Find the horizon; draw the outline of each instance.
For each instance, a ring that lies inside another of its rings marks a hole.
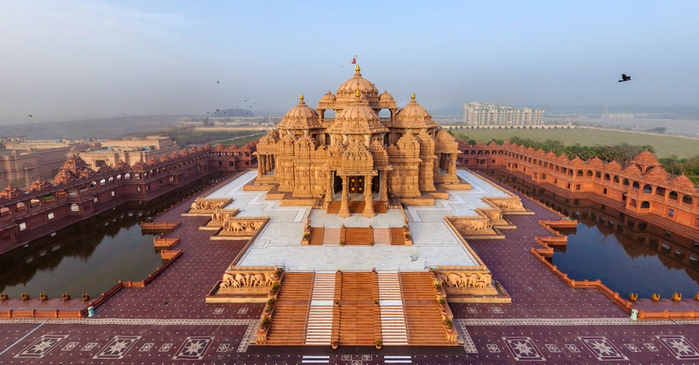
[[[418,102],[431,111],[453,111],[470,101],[533,107],[540,105],[645,105],[697,107],[699,76],[694,60],[699,56],[697,48],[687,47],[699,30],[693,16],[699,9],[699,3],[676,1],[671,3],[595,2],[583,4],[525,4],[506,1],[488,4],[458,3],[430,4],[412,3],[390,4],[358,3],[348,7],[315,1],[303,9],[288,3],[195,4],[183,2],[96,1],[70,0],[59,4],[47,1],[16,2],[0,1],[4,11],[0,14],[1,46],[10,52],[0,62],[4,84],[0,96],[0,121],[31,122],[153,115],[206,115],[206,111],[238,107],[251,109],[255,115],[281,115],[295,105],[301,93],[314,105],[328,89],[334,93],[340,84],[353,76],[352,58],[355,53],[364,77],[392,94],[401,108],[415,92]],[[632,82],[617,83],[622,72],[633,76]],[[421,22],[405,22],[419,14]]]

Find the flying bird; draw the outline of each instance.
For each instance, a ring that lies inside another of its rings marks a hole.
[[[219,80],[218,82],[217,80],[217,84],[220,84]]]
[[[32,115],[28,115],[28,117],[32,117],[33,119],[33,116]]]
[[[618,80],[618,82],[624,82],[629,81],[631,80],[631,76],[627,76],[626,74],[622,74],[622,80]]]

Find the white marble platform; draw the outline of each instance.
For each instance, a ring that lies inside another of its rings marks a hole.
[[[476,260],[444,221],[443,216],[475,215],[474,208],[488,206],[480,199],[485,196],[509,196],[476,175],[464,170],[458,170],[458,174],[472,185],[473,190],[449,191],[449,200],[436,200],[437,204],[433,207],[406,207],[414,246],[386,246],[382,245],[368,246],[304,246],[300,244],[306,217],[310,216],[312,227],[338,228],[343,224],[347,227],[366,227],[371,225],[376,228],[399,227],[403,225],[403,211],[390,208],[386,214],[378,214],[372,218],[363,217],[359,213],[343,219],[319,209],[313,210],[309,207],[280,206],[277,200],[266,200],[264,191],[243,191],[243,185],[255,178],[257,173],[253,171],[248,172],[206,197],[229,197],[234,199],[227,209],[240,208],[239,217],[270,216],[270,222],[244,255],[238,264],[247,266],[270,265],[280,265],[291,271],[333,271],[339,269],[346,271],[369,271],[373,268],[389,271],[423,271],[426,266],[447,265],[477,266]]]

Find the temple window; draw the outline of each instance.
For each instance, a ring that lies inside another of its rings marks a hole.
[[[98,197],[94,197],[93,199],[93,203],[98,203],[99,200]]]
[[[640,188],[640,184],[638,182],[634,181],[632,185],[632,188],[638,190]]]
[[[601,177],[601,173],[598,171],[596,171],[595,174],[595,178],[596,178],[600,179]]]
[[[113,183],[114,181],[114,177],[109,177],[108,181],[109,183]]]
[[[688,195],[684,195],[682,201],[685,204],[690,204],[690,206],[693,202],[693,201],[692,197]]]
[[[131,175],[130,173],[126,173],[124,176],[125,179],[127,180],[131,179]]]
[[[78,205],[74,203],[75,204],[72,204],[70,209],[71,209],[72,212],[79,212],[80,210],[79,206]]]
[[[608,180],[610,180],[610,176],[609,174],[605,174],[604,176],[604,180],[610,181]]]
[[[641,209],[649,209],[650,207],[650,203],[647,201],[643,201],[641,204]]]
[[[623,185],[625,186],[629,186],[629,180],[625,178],[623,180]]]
[[[656,190],[656,195],[664,197],[666,193],[666,189],[661,187],[657,187]]]
[[[672,200],[678,200],[678,196],[677,192],[673,191],[672,190],[669,194],[669,198]]]
[[[47,219],[49,220],[54,219],[54,214],[53,212],[49,212],[47,215]]]
[[[111,191],[111,196],[114,197],[115,195],[115,191]]]
[[[648,194],[652,193],[652,188],[649,184],[645,184],[643,188],[643,192],[644,194]]]
[[[24,210],[26,207],[24,203],[20,202],[19,201],[16,205],[16,211]]]
[[[666,214],[670,217],[674,217],[674,209],[668,209],[668,214]]]
[[[613,179],[613,182],[618,184],[620,181],[619,176],[615,175]]]
[[[603,194],[607,195],[608,193],[608,189],[606,188],[603,189]]]
[[[26,230],[27,226],[25,222],[21,222],[20,224],[19,222],[19,230],[22,231]]]
[[[10,209],[6,207],[2,207],[1,209],[0,207],[0,216],[4,216],[10,214]]]
[[[591,170],[587,170],[587,177],[591,177],[593,176],[593,172]]]
[[[134,176],[135,179],[140,179],[141,177],[140,173],[135,173]]]
[[[100,181],[100,185],[102,186],[106,185],[106,179],[101,179]]]
[[[577,172],[577,176],[583,176],[583,174],[584,174],[582,170],[578,170]]]
[[[575,190],[580,190],[581,189],[581,185],[580,184],[576,184],[575,186]]]

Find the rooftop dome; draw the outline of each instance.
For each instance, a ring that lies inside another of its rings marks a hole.
[[[380,102],[386,102],[395,101],[392,95],[385,90],[384,91],[380,96],[379,99]]]
[[[353,101],[355,92],[358,91],[363,95],[364,95],[371,101],[378,101],[379,92],[375,85],[361,76],[359,64],[355,68],[355,73],[353,77],[341,84],[337,91],[337,97],[342,100],[351,102]]]
[[[323,102],[334,102],[336,101],[336,97],[330,90],[325,94],[324,94],[320,101]]]
[[[656,166],[660,165],[659,161],[658,160],[654,154],[647,150],[644,150],[644,151],[640,153],[634,158],[632,162],[636,163],[643,166]]]
[[[412,94],[410,102],[396,113],[396,122],[394,123],[394,127],[405,128],[423,128],[436,127],[437,125],[433,122],[431,114],[423,107],[415,101],[415,94]]]
[[[300,99],[298,104],[286,113],[279,125],[277,127],[281,129],[303,129],[322,128],[316,111],[312,108],[305,104],[303,95],[301,95],[299,99]]]
[[[338,113],[335,119],[335,123],[328,129],[328,133],[353,134],[363,134],[367,135],[375,133],[386,132],[389,130],[380,123],[380,119],[376,113],[372,110],[359,90],[356,90],[354,94],[354,103],[346,107]]]

